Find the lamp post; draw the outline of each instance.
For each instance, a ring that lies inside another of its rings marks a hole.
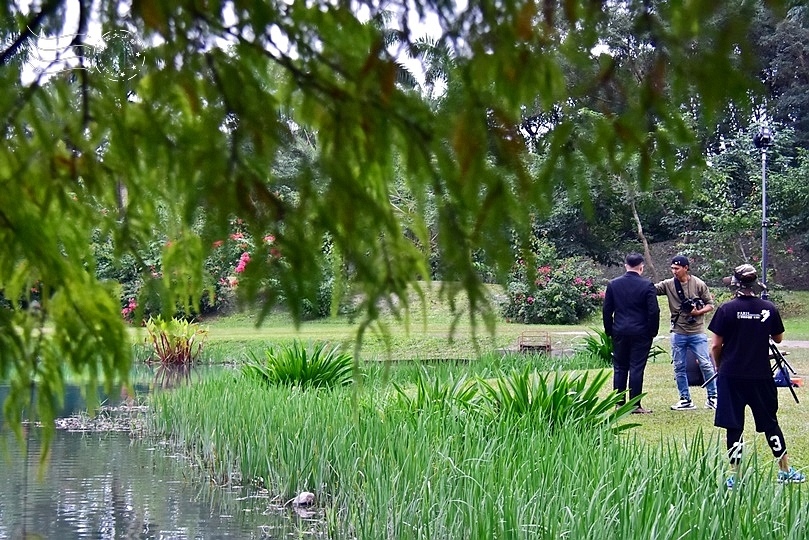
[[[753,138],[753,145],[761,151],[762,173],[762,243],[762,256],[761,263],[762,269],[761,276],[762,274],[761,283],[765,286],[760,296],[767,300],[768,294],[766,286],[767,282],[768,255],[767,248],[767,231],[768,227],[766,185],[766,172],[767,150],[773,143],[773,135],[772,130],[768,127],[762,126]]]

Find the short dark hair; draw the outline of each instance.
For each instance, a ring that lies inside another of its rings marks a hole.
[[[625,264],[630,267],[634,268],[644,263],[644,257],[638,253],[628,253],[625,258]]]

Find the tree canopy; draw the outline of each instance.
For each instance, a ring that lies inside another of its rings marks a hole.
[[[492,320],[473,254],[482,252],[501,278],[514,263],[514,247],[528,249],[534,215],[547,213],[558,185],[587,199],[590,168],[618,175],[631,163],[638,187],[649,188],[651,170],[661,171],[673,186],[686,189],[703,164],[701,132],[712,132],[730,102],[744,108],[763,89],[759,59],[749,38],[757,10],[765,8],[774,21],[783,20],[790,5],[783,1],[580,1],[470,0],[464,8],[443,0],[388,2],[306,0],[302,2],[45,0],[31,3],[3,2],[0,8],[0,127],[6,142],[0,150],[0,292],[0,378],[13,384],[5,413],[15,417],[32,380],[39,380],[43,406],[59,394],[65,363],[95,380],[125,380],[130,364],[129,345],[114,285],[97,279],[87,239],[99,231],[111,238],[115,256],[136,256],[158,226],[165,235],[162,276],[153,280],[142,263],[150,294],[160,298],[166,311],[197,304],[204,289],[201,262],[235,217],[257,238],[272,234],[275,242],[247,265],[239,292],[271,308],[282,297],[296,317],[298,301],[316,295],[324,238],[329,240],[345,281],[364,297],[365,327],[375,319],[380,301],[405,293],[414,280],[427,277],[430,245],[440,252],[445,273],[455,280],[444,292],[450,297],[464,289],[475,313]],[[394,185],[407,189],[410,205],[391,204]],[[785,114],[799,106],[798,97],[785,93]],[[403,62],[412,58],[426,63],[413,69]],[[43,309],[30,309],[34,293]],[[424,89],[413,85],[426,73]]]

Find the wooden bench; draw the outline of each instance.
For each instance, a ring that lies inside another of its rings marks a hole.
[[[552,349],[549,333],[537,331],[528,331],[522,333],[518,340],[518,348],[520,352],[524,352],[543,353],[550,354]]]

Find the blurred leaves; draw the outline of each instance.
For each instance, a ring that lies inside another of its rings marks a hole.
[[[675,186],[685,186],[702,164],[695,128],[708,128],[729,101],[746,102],[758,85],[750,65],[750,2],[582,2],[549,3],[473,1],[460,13],[452,3],[426,0],[415,5],[416,12],[436,20],[435,53],[415,55],[430,61],[426,93],[395,84],[400,63],[385,24],[396,26],[400,51],[419,51],[424,35],[396,13],[404,4],[386,3],[387,16],[372,2],[353,12],[345,2],[234,2],[227,11],[221,2],[134,2],[129,13],[116,1],[95,2],[102,33],[126,29],[144,60],[132,79],[114,81],[87,57],[84,70],[69,62],[46,74],[24,73],[39,45],[31,38],[13,51],[6,41],[28,22],[52,36],[66,31],[67,1],[51,0],[22,13],[16,3],[2,4],[0,126],[5,142],[0,151],[0,285],[4,301],[0,323],[0,373],[15,389],[6,412],[19,419],[17,400],[31,380],[38,380],[46,400],[57,398],[64,363],[111,383],[129,372],[130,350],[114,288],[96,279],[89,243],[95,230],[111,236],[117,256],[139,252],[159,222],[172,243],[164,248],[165,271],[160,292],[164,312],[199,303],[202,265],[212,239],[225,237],[235,216],[256,239],[272,232],[279,257],[257,258],[239,282],[244,298],[263,301],[266,314],[281,297],[293,307],[314,296],[320,281],[323,239],[330,237],[346,279],[364,299],[364,331],[378,315],[378,306],[398,298],[398,308],[407,313],[409,283],[429,275],[429,250],[438,250],[446,274],[457,281],[442,291],[451,301],[463,289],[468,295],[473,321],[495,321],[473,254],[481,251],[497,275],[504,276],[514,260],[510,245],[529,246],[531,214],[547,211],[555,180],[574,190],[586,165],[617,171],[639,155],[639,185],[646,186],[653,166],[662,168]],[[612,22],[621,19],[640,61],[626,65],[626,52],[608,38]],[[397,182],[413,196],[405,217],[390,201],[391,187]],[[526,114],[547,119],[528,145],[521,129]],[[43,319],[26,309],[33,284],[42,283]],[[286,166],[308,140],[305,165],[293,171]],[[575,111],[591,103],[600,116],[582,123]],[[196,221],[204,220],[204,240],[189,232]],[[776,13],[784,2],[767,2]],[[433,230],[424,220],[435,214]],[[270,274],[275,288],[264,287]]]

